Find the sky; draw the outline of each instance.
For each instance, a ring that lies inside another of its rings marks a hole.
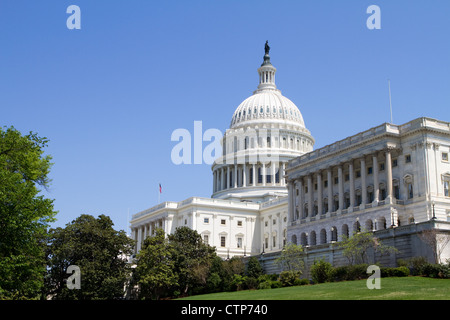
[[[116,229],[127,230],[132,215],[164,201],[181,201],[193,196],[210,197],[212,193],[212,173],[209,163],[174,165],[170,153],[178,142],[170,139],[176,129],[186,129],[194,135],[194,121],[201,121],[203,132],[211,128],[226,132],[234,111],[258,86],[258,69],[263,60],[265,40],[269,40],[271,61],[277,69],[276,84],[282,93],[297,105],[314,139],[316,149],[391,120],[388,79],[390,81],[393,123],[400,124],[424,116],[450,122],[450,1],[317,0],[313,1],[221,0],[161,1],[143,0],[70,0],[0,0],[0,126],[13,126],[24,134],[32,131],[50,140],[44,153],[52,155],[51,186],[43,195],[54,200],[57,221],[51,227],[63,227],[82,214],[110,215]],[[73,23],[73,11],[66,12],[70,4],[80,7],[80,29],[68,29],[67,20]],[[371,4],[379,7],[380,29],[369,29],[366,21],[373,22],[373,11],[366,12]],[[210,143],[203,141],[203,149]]]

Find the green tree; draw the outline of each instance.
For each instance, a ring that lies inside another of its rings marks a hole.
[[[178,285],[178,276],[175,271],[175,250],[165,237],[163,230],[158,228],[154,236],[146,238],[141,249],[136,258],[135,282],[138,286],[138,299],[157,299],[168,294],[171,288]]]
[[[108,216],[100,215],[97,219],[90,215],[84,214],[62,228],[51,229],[49,233],[47,253],[47,261],[46,294],[53,299],[112,299],[124,297],[124,285],[127,281],[131,272],[128,258],[133,252],[134,240],[130,239],[123,230],[117,231],[113,229],[113,223]],[[69,265],[75,265],[79,267],[81,272],[81,289],[69,289],[65,283],[69,276],[66,272]]]
[[[377,238],[376,238],[372,232],[363,231],[361,232],[356,232],[350,237],[344,236],[342,241],[339,243],[339,247],[344,248],[342,253],[348,260],[350,265],[357,264],[365,263],[369,263],[369,251],[373,249],[374,257],[378,254],[383,255],[388,254],[399,251],[395,247],[387,246],[381,243],[381,241]],[[371,261],[370,263],[375,263],[375,261]]]
[[[257,278],[263,274],[263,269],[258,259],[254,256],[251,256],[247,264],[247,275],[250,277]]]
[[[198,232],[187,227],[178,227],[173,234],[168,235],[169,243],[174,249],[175,271],[178,275],[178,284],[181,293],[185,294],[197,287],[205,288],[206,283],[209,273],[209,269],[213,261],[216,256],[215,249],[202,241],[201,237]]]
[[[56,213],[53,209],[53,200],[44,198],[39,188],[48,189],[50,182],[48,175],[51,167],[51,156],[43,154],[48,142],[47,138],[42,138],[31,132],[27,135],[23,135],[13,127],[5,129],[0,127],[0,299],[34,299],[39,297],[44,283],[45,263],[45,235]]]
[[[299,275],[303,274],[304,264],[302,253],[303,253],[303,248],[301,245],[297,245],[292,243],[288,243],[283,249],[279,257],[275,261],[281,268],[282,270],[287,271],[291,271],[295,272]]]

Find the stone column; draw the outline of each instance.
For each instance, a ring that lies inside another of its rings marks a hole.
[[[139,252],[141,248],[142,242],[142,226],[138,226],[137,228],[138,230],[137,247],[137,252]]]
[[[374,194],[374,198],[373,205],[376,206],[378,205],[379,197],[379,178],[378,171],[379,173],[378,166],[377,155],[376,153],[373,157],[373,168]]]
[[[385,163],[387,190],[386,189],[387,193],[386,203],[393,203],[393,190],[392,167],[391,152],[389,149],[386,151],[385,158],[386,158]]]
[[[360,159],[361,169],[361,194],[362,200],[360,208],[361,210],[364,209],[367,202],[367,190],[366,175],[367,173],[366,168],[365,159],[364,157]]]
[[[266,184],[266,172],[265,163],[262,163],[262,185],[265,186]]]
[[[225,188],[225,180],[224,173],[224,169],[222,166],[221,171],[221,190],[224,190]]]
[[[237,188],[237,164],[235,164],[234,167],[234,179],[233,183],[235,188]]]
[[[272,183],[272,186],[275,186],[276,183],[275,182],[276,178],[275,180],[276,170],[276,166],[275,162],[272,161],[271,166]]]
[[[281,162],[282,166],[281,167],[280,178],[280,182],[281,186],[285,186],[285,181],[284,177],[285,173],[285,162]]]
[[[338,168],[338,182],[339,200],[339,211],[343,210],[344,206],[344,186],[342,165],[339,165]]]
[[[332,170],[330,167],[327,171],[327,181],[328,187],[327,185],[328,191],[328,212],[330,212],[330,214],[333,210],[333,192],[332,188],[333,184],[332,177]]]
[[[303,192],[303,178],[300,178],[296,180],[297,188],[299,194],[298,195],[298,201],[297,203],[299,214],[298,218],[301,219],[305,218],[304,217],[303,207],[304,205]]]
[[[253,164],[252,167],[252,185],[255,186],[256,186],[256,164]]]
[[[322,177],[322,173],[320,170],[317,174],[318,195],[318,200],[317,198],[318,204],[318,214],[321,215],[323,210],[323,188]]]
[[[246,187],[247,181],[246,182],[247,177],[246,179],[247,174],[247,170],[245,162],[244,161],[243,168],[243,175],[242,186],[245,187]]]
[[[288,189],[288,221],[290,222],[294,221],[294,212],[295,198],[293,190],[294,190],[294,186],[292,181],[288,181],[287,185]],[[264,233],[264,229],[262,227],[261,231],[262,235]],[[264,246],[264,243],[261,244]]]
[[[349,164],[349,171],[350,189],[350,204],[349,209],[348,207],[349,212],[353,212],[353,208],[355,205],[355,189],[354,176],[354,172],[353,161],[351,160]]]
[[[313,193],[312,178],[311,174],[308,174],[307,178],[308,194],[308,216],[311,217],[313,216]]]

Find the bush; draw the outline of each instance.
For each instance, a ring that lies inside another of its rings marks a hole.
[[[305,285],[309,284],[309,280],[307,279],[295,279],[294,284],[294,286],[298,286]]]
[[[263,281],[259,283],[258,288],[258,289],[262,290],[260,289],[271,289],[271,281],[270,281],[266,280],[268,281]]]
[[[279,281],[281,282],[283,287],[292,286],[294,285],[295,280],[299,279],[300,273],[301,272],[298,272],[290,270],[291,271],[284,271],[280,273]]]
[[[281,282],[282,281],[272,281],[270,282],[271,288],[281,288],[283,286]]]
[[[244,285],[246,289],[251,289],[249,290],[257,289],[259,285],[258,281],[259,280],[253,277],[247,276],[249,277],[246,277]]]
[[[246,272],[249,277],[257,278],[263,274],[263,269],[259,261],[256,257],[255,258],[254,256],[249,259]]]
[[[394,268],[384,267],[380,268],[381,273],[381,277],[405,277],[409,275],[410,273],[409,269],[405,266],[401,266],[401,267]]]
[[[360,264],[358,265],[352,265],[342,266],[334,268],[333,277],[331,278],[335,281],[347,281],[356,280],[367,279],[368,275],[367,272],[368,264]]]
[[[334,269],[330,263],[325,261],[322,259],[318,261],[313,262],[315,263],[310,267],[310,273],[312,278],[315,283],[319,283],[328,282],[333,278],[334,270]]]
[[[450,278],[450,264],[433,264],[427,263],[429,264],[424,265],[421,270],[421,275],[428,277],[435,278],[442,278],[446,279]]]

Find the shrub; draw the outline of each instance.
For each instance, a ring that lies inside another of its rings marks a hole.
[[[409,275],[410,273],[409,269],[405,266],[401,266],[401,267],[394,268],[384,267],[380,268],[381,273],[381,277],[404,277]]]
[[[415,256],[417,257],[413,257],[408,260],[410,268],[412,269],[411,272],[414,275],[420,275],[422,274],[422,270],[424,266],[429,264],[426,258],[421,256]]]
[[[334,281],[345,281],[358,280],[365,279],[368,277],[367,272],[368,265],[366,264],[361,264],[357,265],[352,265],[342,266],[334,268],[334,270],[332,278]]]
[[[271,289],[271,281],[265,280],[267,281],[263,281],[259,283],[258,288],[258,289],[262,290],[260,289]]]
[[[315,283],[321,283],[331,281],[332,277],[333,277],[334,269],[330,263],[325,261],[322,259],[318,261],[313,262],[315,263],[310,267],[310,273],[312,278]]]
[[[250,277],[257,278],[263,274],[263,270],[259,260],[255,257],[254,256],[250,258],[247,265],[247,275]]]
[[[300,273],[295,271],[289,270],[291,271],[284,271],[280,273],[279,281],[281,282],[283,287],[292,286],[294,285],[295,280],[299,279]]]
[[[435,278],[450,278],[450,264],[432,264],[428,263],[422,267],[422,270],[421,275],[428,277]]]
[[[272,281],[270,282],[271,288],[280,288],[282,287],[282,283],[279,281]]]
[[[305,285],[309,284],[309,280],[304,278],[305,279],[298,279],[298,278],[294,280],[294,286],[298,286]]]
[[[245,282],[244,284],[245,288],[252,290],[253,289],[257,289],[259,284],[257,279],[253,277],[248,276],[247,278],[246,276]]]

